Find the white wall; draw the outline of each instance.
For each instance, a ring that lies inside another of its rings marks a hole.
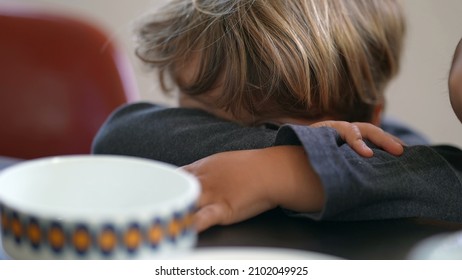
[[[462,126],[455,117],[449,103],[447,91],[447,79],[449,67],[453,51],[459,39],[462,35],[462,0],[404,0],[408,16],[408,36],[401,73],[397,80],[393,82],[388,91],[388,112],[423,132],[435,143],[451,143],[462,147]],[[133,20],[151,8],[160,4],[165,0],[126,0],[122,1],[104,0],[15,0],[15,1],[44,4],[52,8],[70,10],[76,13],[85,15],[100,23],[111,32],[115,40],[119,41],[132,57],[134,62],[142,98],[158,102],[167,101],[160,93],[155,82],[155,77],[151,74],[146,74],[133,56],[133,47],[130,34]]]

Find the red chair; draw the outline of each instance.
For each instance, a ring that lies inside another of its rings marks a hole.
[[[137,97],[137,89],[132,70],[126,57],[100,29],[82,20],[30,7],[11,5],[0,5],[0,155],[25,159],[68,154],[84,154],[90,152],[91,142],[98,129],[113,110],[124,103],[134,101]]]

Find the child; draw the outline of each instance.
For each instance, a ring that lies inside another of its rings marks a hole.
[[[289,205],[289,209],[312,213],[304,215],[316,219],[325,218],[332,214],[332,209],[337,207],[324,205],[323,188],[336,187],[329,178],[327,173],[318,166],[317,173],[306,159],[306,155],[298,147],[281,147],[222,153],[210,156],[184,167],[184,169],[196,175],[201,181],[204,193],[200,202],[201,208],[196,215],[196,223],[199,230],[203,230],[215,224],[227,224],[248,218],[264,210],[279,206]],[[343,206],[342,212],[346,212],[346,219],[357,219],[411,217],[428,217],[462,222],[460,202],[462,193],[462,151],[454,147],[436,146],[432,148],[421,146],[408,147],[406,153],[392,164],[387,160],[380,159],[369,162],[367,171],[376,172],[366,178],[363,174],[354,170],[355,165],[345,164],[358,178],[364,176],[361,183],[366,187],[368,179],[377,184],[377,171],[383,176],[395,176],[396,180],[382,180],[373,191],[380,192],[388,185],[388,192],[391,196],[375,197],[376,204],[369,198],[361,200],[368,203],[365,208],[376,213],[369,213],[365,216],[354,212],[361,212],[360,207]],[[462,122],[462,72],[461,39],[455,52],[449,79],[449,93],[454,112]],[[348,194],[339,195],[330,190],[330,200],[337,204],[339,199],[348,199]],[[350,183],[355,181],[343,178],[340,183],[344,188],[357,189]],[[380,205],[387,206],[389,213],[380,213]],[[282,178],[271,174],[289,174],[289,178]],[[253,192],[239,192],[239,189],[257,190]],[[376,165],[386,163],[390,167],[376,167]],[[293,128],[295,132],[299,130],[297,137],[302,138],[299,128]],[[406,191],[398,189],[403,187],[407,187],[409,192],[405,195]],[[308,156],[314,150],[306,148]],[[361,191],[356,194],[365,196],[365,192]],[[402,167],[414,170],[398,170]],[[337,218],[345,219],[336,212]],[[353,208],[353,213],[348,213],[349,208]],[[324,177],[323,183],[317,175]],[[333,153],[341,158],[343,154]],[[441,196],[441,192],[447,192],[447,195]],[[297,188],[292,193],[289,188]],[[276,164],[282,160],[285,164]],[[415,195],[417,190],[423,193]],[[337,172],[337,176],[343,172]],[[356,201],[356,205],[362,204]]]
[[[462,197],[459,176],[452,168],[444,164],[445,160],[418,146],[399,158],[374,148],[375,157],[361,158],[338,139],[336,131],[325,127],[317,128],[292,124],[331,125],[345,138],[359,139],[357,128],[365,137],[398,155],[403,151],[381,131],[367,124],[350,125],[344,122],[320,122],[330,119],[349,121],[366,121],[379,125],[384,102],[383,90],[398,69],[404,26],[401,9],[397,1],[302,0],[298,1],[198,1],[174,1],[160,20],[148,21],[140,31],[142,38],[138,53],[143,60],[158,68],[163,86],[167,88],[167,77],[180,88],[180,108],[165,108],[145,103],[133,104],[116,111],[99,132],[94,142],[94,152],[122,154],[145,157],[181,165],[193,163],[185,168],[198,176],[203,186],[197,217],[198,230],[203,230],[215,224],[229,224],[248,218],[273,207],[280,206],[315,219],[377,219],[416,216],[461,220]],[[427,160],[439,165],[439,170],[429,170]],[[277,129],[267,124],[293,123]],[[428,178],[434,182],[420,186]],[[447,213],[448,206],[458,211]],[[234,150],[247,150],[238,152],[218,153]],[[436,191],[442,191],[443,196],[435,196]]]

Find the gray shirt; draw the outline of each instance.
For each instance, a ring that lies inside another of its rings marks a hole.
[[[330,128],[313,128],[306,126],[286,125],[279,128],[274,126],[244,127],[232,122],[220,119],[200,110],[183,108],[164,108],[150,103],[136,103],[122,107],[113,113],[100,130],[93,142],[93,152],[99,154],[114,154],[134,156],[157,160],[180,166],[185,165],[212,154],[227,151],[262,148],[278,145],[302,145],[308,154],[310,163],[321,178],[325,192],[326,202],[321,213],[294,213],[287,211],[292,215],[303,216],[318,220],[361,220],[415,217],[421,217],[462,222],[462,151],[454,147],[420,145],[426,143],[422,137],[396,122],[385,121],[382,126],[385,130],[394,134],[412,146],[406,147],[403,155],[397,157],[373,147],[374,157],[368,158],[361,157],[355,152],[340,138],[335,130]]]

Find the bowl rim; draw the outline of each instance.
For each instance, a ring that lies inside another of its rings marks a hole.
[[[78,223],[82,221],[89,224],[99,224],[103,222],[113,222],[117,223],[135,220],[137,221],[156,218],[158,216],[171,216],[180,212],[186,211],[195,205],[200,193],[200,184],[197,178],[174,165],[150,159],[120,155],[90,155],[64,155],[28,160],[6,168],[0,171],[0,206],[16,212],[21,215],[31,216],[38,219],[55,220]],[[186,180],[189,186],[186,191],[179,196],[159,203],[132,207],[123,211],[118,211],[110,210],[97,213],[93,213],[88,209],[71,209],[32,204],[26,204],[9,195],[4,195],[1,183],[3,178],[21,169],[32,166],[46,165],[52,163],[58,163],[62,161],[117,161],[134,162],[145,165],[151,165],[162,170],[170,173],[174,172]]]

